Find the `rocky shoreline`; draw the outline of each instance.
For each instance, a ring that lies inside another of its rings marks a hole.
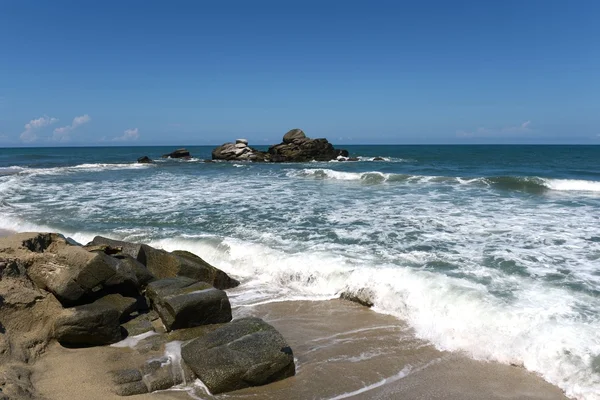
[[[232,307],[224,288],[234,297],[246,290],[228,275],[188,252],[168,252],[145,245],[96,237],[89,245],[82,246],[58,234],[0,232],[0,254],[0,399],[53,399],[76,398],[114,400],[130,395],[136,399],[215,399],[225,391],[230,398],[293,399],[319,398],[402,399],[566,399],[559,389],[526,370],[496,363],[475,361],[461,354],[441,352],[413,336],[410,327],[394,317],[369,311],[373,295],[367,291],[347,292],[340,296],[348,300],[277,302],[248,307]]]
[[[119,396],[137,395],[167,389],[199,378],[212,394],[216,394],[274,382],[295,375],[295,364],[292,350],[278,330],[259,318],[251,317],[232,320],[231,306],[225,290],[238,286],[239,282],[192,253],[181,251],[168,252],[142,244],[118,241],[98,236],[84,246],[57,233],[20,233],[0,238],[0,399],[39,399],[31,380],[32,367],[48,346],[57,343],[66,348],[82,348],[113,345],[131,347],[143,361],[111,372],[112,391]]]

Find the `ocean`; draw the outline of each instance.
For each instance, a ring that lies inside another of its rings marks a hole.
[[[84,244],[96,235],[147,243],[170,250],[190,250],[243,282],[232,300],[238,307],[297,300],[321,301],[339,297],[341,292],[365,289],[371,296],[375,312],[388,314],[406,322],[416,338],[427,341],[440,350],[463,353],[471,358],[521,366],[562,389],[570,398],[600,400],[600,146],[335,146],[348,149],[357,162],[266,164],[231,162],[205,163],[213,147],[188,147],[194,158],[185,161],[159,158],[175,147],[36,148],[0,149],[0,229],[23,231],[58,231]],[[153,164],[136,164],[136,158],[147,155],[157,161]]]

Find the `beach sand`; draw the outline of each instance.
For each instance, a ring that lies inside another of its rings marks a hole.
[[[198,398],[256,399],[449,399],[567,399],[560,390],[524,369],[491,362],[474,361],[460,354],[437,351],[433,346],[415,338],[406,324],[391,316],[379,314],[362,306],[347,301],[333,300],[317,302],[305,301],[271,303],[252,307],[239,307],[234,310],[234,317],[250,315],[261,317],[276,327],[288,341],[295,353],[297,369],[297,376],[266,386],[246,389],[214,397],[197,391]],[[112,370],[140,364],[147,358],[129,349],[107,348],[65,349],[56,344],[49,348],[47,354],[36,364],[33,382],[40,395],[52,399],[84,398],[91,400],[123,399],[110,392],[110,380],[106,372]],[[131,399],[190,399],[186,392],[166,391],[147,395],[132,396]]]
[[[11,235],[18,232],[4,229],[0,229],[0,237],[10,236]]]

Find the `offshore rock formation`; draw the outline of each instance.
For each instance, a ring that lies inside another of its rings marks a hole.
[[[244,161],[268,161],[265,153],[248,146],[248,141],[245,139],[237,139],[235,143],[226,143],[216,148],[212,152],[212,156],[213,160]]]
[[[120,395],[132,395],[167,389],[181,383],[190,382],[199,377],[218,393],[256,385],[261,385],[294,375],[295,367],[292,352],[279,332],[260,319],[252,318],[231,322],[231,305],[224,289],[235,287],[240,283],[192,253],[181,251],[168,252],[145,245],[97,237],[85,247],[57,233],[23,233],[0,238],[0,399],[36,399],[37,395],[30,379],[32,365],[52,341],[71,348],[114,344],[124,339],[137,353],[134,363],[142,357],[148,361],[112,373],[113,391]],[[182,345],[186,350],[182,361]]]
[[[337,156],[348,157],[348,153],[346,150],[334,149],[333,145],[323,138],[319,139],[309,139],[301,129],[294,129],[284,134],[282,143],[270,147],[268,151],[270,155],[270,160],[274,162],[296,162],[319,161],[328,161],[337,159]]]
[[[191,158],[191,154],[190,153],[187,149],[183,148],[173,151],[173,152],[162,155],[162,158]]]
[[[216,160],[243,161],[270,162],[297,162],[320,161],[328,161],[338,159],[338,157],[348,157],[349,153],[345,150],[335,149],[332,144],[323,138],[319,139],[309,139],[301,129],[293,129],[285,134],[281,143],[270,147],[267,152],[260,151],[248,146],[246,139],[239,139],[234,143],[226,143],[214,149],[212,153],[212,158]]]

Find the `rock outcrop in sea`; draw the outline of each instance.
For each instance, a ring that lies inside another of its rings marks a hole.
[[[162,158],[191,158],[191,154],[190,153],[187,149],[183,148],[173,151],[173,152],[162,155]]]
[[[239,282],[194,254],[183,251],[168,252],[143,244],[113,240],[98,236],[85,247],[57,233],[23,233],[0,238],[0,398],[38,398],[30,379],[31,366],[53,340],[69,348],[126,344],[147,362],[111,372],[114,393],[121,395],[132,395],[161,390],[199,378],[215,394],[273,382],[296,374],[292,351],[281,334],[270,325],[258,318],[244,318],[232,321],[231,306],[225,290],[237,286]]]
[[[293,129],[285,134],[281,143],[269,147],[268,151],[264,152],[248,146],[248,141],[244,139],[239,139],[234,143],[226,143],[214,149],[212,153],[212,158],[216,160],[241,161],[272,162],[296,162],[319,161],[328,161],[338,159],[338,157],[348,157],[348,151],[334,148],[332,144],[325,138],[314,139],[308,138],[301,129]]]

